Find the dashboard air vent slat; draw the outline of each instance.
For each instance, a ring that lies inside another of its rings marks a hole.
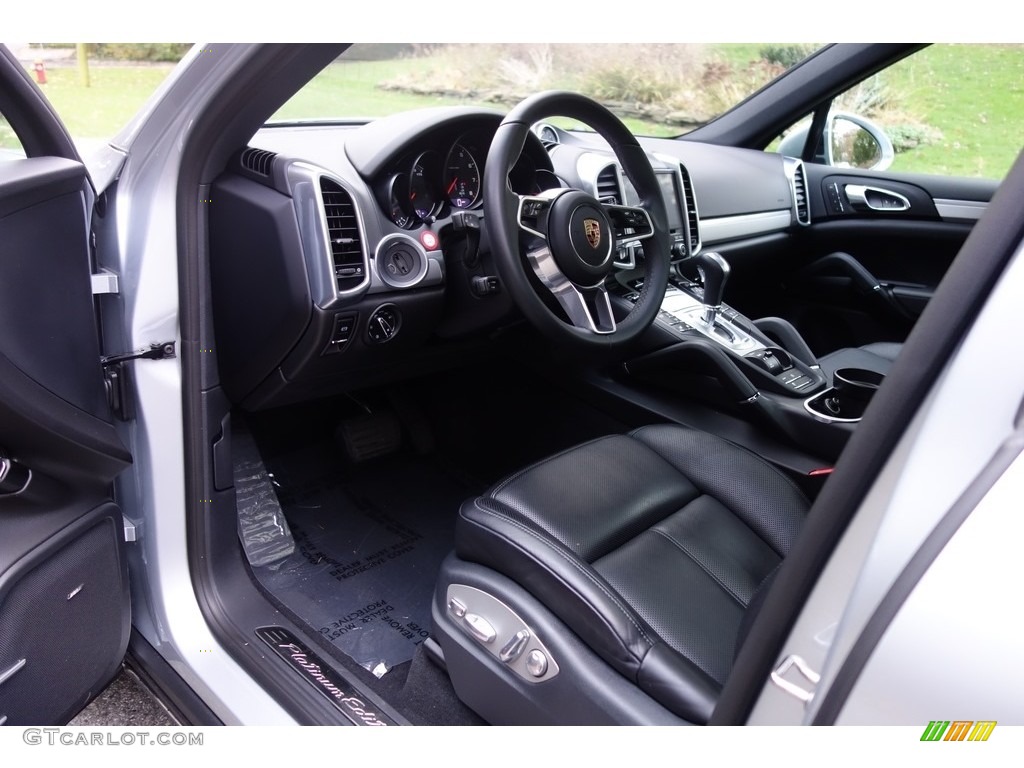
[[[367,265],[364,256],[355,205],[349,193],[337,183],[327,178],[321,178],[320,183],[336,285],[339,293],[353,290],[361,286],[367,276]]]
[[[273,162],[277,155],[273,152],[249,147],[244,150],[241,155],[240,163],[243,168],[260,175],[265,176],[269,176],[273,165]]]
[[[809,204],[806,185],[805,170],[803,163],[799,163],[794,170],[792,180],[795,212],[798,224],[807,225],[811,223],[810,216]]]
[[[680,164],[680,169],[683,186],[683,192],[687,216],[688,252],[687,256],[692,256],[697,254],[701,247],[701,241],[699,229],[699,219],[695,196],[691,179],[687,168]]]
[[[596,181],[596,196],[601,202],[616,204],[623,204],[623,196],[619,184],[617,167],[614,165],[608,165],[603,168],[598,175]]]

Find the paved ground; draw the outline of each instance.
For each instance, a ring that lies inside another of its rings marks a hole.
[[[166,726],[172,727],[180,725],[160,704],[131,671],[123,670],[100,696],[68,723],[72,726]]]

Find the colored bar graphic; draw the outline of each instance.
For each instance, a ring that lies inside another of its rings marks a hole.
[[[974,721],[953,721],[943,741],[962,741],[966,738]]]
[[[951,721],[930,721],[921,737],[920,741],[940,741]]]
[[[997,721],[929,721],[919,741],[987,741],[997,724]]]
[[[987,741],[998,721],[977,721],[973,729],[968,737],[969,741]]]

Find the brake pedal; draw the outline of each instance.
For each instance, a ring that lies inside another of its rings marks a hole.
[[[402,443],[401,425],[393,413],[386,411],[352,417],[342,421],[337,428],[335,435],[344,448],[349,459],[356,463],[397,452],[400,448]]]

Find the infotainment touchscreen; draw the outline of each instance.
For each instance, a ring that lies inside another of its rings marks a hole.
[[[656,172],[665,202],[667,210],[669,230],[674,233],[682,233],[683,223],[683,215],[678,192],[678,175],[673,171],[668,170],[664,171],[660,170]]]

